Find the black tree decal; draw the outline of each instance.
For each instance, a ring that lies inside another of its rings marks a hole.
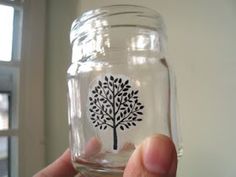
[[[136,122],[143,121],[140,115],[144,115],[142,111],[144,107],[138,100],[138,90],[132,90],[130,83],[129,85],[129,80],[124,80],[120,77],[109,76],[105,76],[103,81],[99,80],[98,82],[91,91],[91,95],[89,97],[89,108],[90,118],[95,127],[99,128],[100,130],[104,130],[110,127],[113,129],[113,150],[117,150],[118,139],[117,136],[117,128],[123,131],[130,128],[132,126],[136,126]]]

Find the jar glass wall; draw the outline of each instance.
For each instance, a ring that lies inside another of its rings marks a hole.
[[[72,63],[68,70],[68,101],[70,136],[70,143],[73,165],[84,175],[93,175],[106,173],[122,175],[125,166],[131,154],[139,143],[147,137],[159,133],[164,134],[172,138],[176,146],[179,155],[181,155],[182,151],[176,114],[176,98],[174,76],[168,61],[165,57],[165,45],[166,39],[164,27],[161,16],[153,10],[138,6],[128,5],[117,5],[115,6],[109,6],[87,12],[73,22],[71,32],[72,54]]]

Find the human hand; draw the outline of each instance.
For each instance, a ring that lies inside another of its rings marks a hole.
[[[177,163],[177,156],[174,144],[167,136],[161,135],[155,135],[144,140],[142,144],[137,147],[134,152],[131,156],[126,166],[123,177],[176,177]],[[71,163],[69,150],[68,150],[53,163],[41,171],[34,175],[34,177],[74,177],[77,172],[73,167]]]

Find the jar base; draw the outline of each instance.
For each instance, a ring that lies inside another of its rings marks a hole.
[[[77,163],[73,162],[73,164],[75,168],[79,173],[81,176],[82,177],[105,177],[103,176],[110,177],[121,177],[123,176],[124,168],[126,167],[106,167],[94,164],[87,164]]]

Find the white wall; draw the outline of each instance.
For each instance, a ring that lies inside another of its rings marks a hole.
[[[51,162],[63,152],[68,146],[68,133],[67,118],[66,77],[66,73],[67,67],[70,61],[70,50],[69,35],[70,27],[71,23],[75,16],[76,8],[76,1],[54,0],[48,0],[47,3],[47,14],[46,47],[46,55],[45,68],[46,72],[45,77],[45,101],[46,99],[45,107],[46,121],[45,119],[46,133],[45,131],[46,139],[46,157],[47,163]]]
[[[129,3],[144,5],[157,10],[163,15],[168,31],[169,41],[168,45],[169,49],[168,57],[172,59],[176,71],[179,103],[182,122],[182,131],[184,143],[184,155],[180,161],[178,177],[236,177],[236,171],[235,155],[236,145],[236,77],[236,0],[182,0],[176,1],[164,0],[130,0]],[[49,163],[60,154],[67,145],[67,134],[66,93],[65,73],[70,55],[68,32],[74,15],[73,13],[78,9],[77,14],[89,9],[115,3],[125,3],[128,1],[120,0],[104,0],[94,1],[82,0],[77,8],[74,1],[49,0],[48,17],[49,21],[48,26],[48,48],[46,66],[46,98],[47,158]]]

